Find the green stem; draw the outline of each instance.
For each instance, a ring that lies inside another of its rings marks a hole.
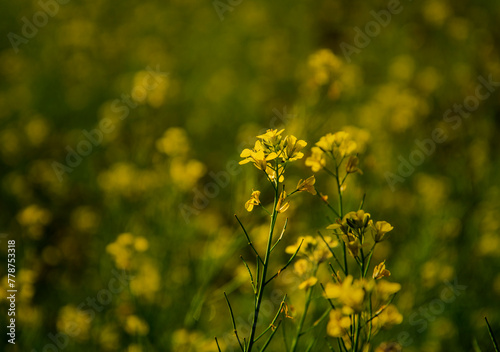
[[[338,176],[339,172],[339,165],[336,164],[336,175],[335,175],[339,197],[339,213],[341,221],[343,217],[343,201],[342,197],[341,184]],[[342,241],[343,245],[344,265],[345,271],[345,275],[347,276],[348,275],[347,256],[346,245],[344,241]]]
[[[361,321],[361,315],[359,312],[355,317],[355,324],[356,322],[355,332],[354,347],[353,352],[357,352],[358,350],[359,340],[361,328],[360,319]],[[357,320],[356,318],[357,315]]]
[[[276,208],[279,197],[279,179],[277,179],[276,182],[274,202],[269,233],[265,257],[263,264],[262,273],[262,278],[259,283],[257,291],[257,300],[255,308],[251,332],[247,352],[251,352],[254,345],[254,341],[260,309],[263,297],[266,280],[266,278],[269,262],[269,258],[271,250],[272,239],[275,226],[278,214]]]
[[[303,327],[312,298],[312,294],[314,286],[308,288],[308,290],[305,304],[304,311],[299,322],[296,335],[292,344],[291,351],[291,352],[295,352],[297,348],[299,339],[302,334],[301,334]],[[317,271],[318,266],[315,266],[313,270],[313,276],[315,276]]]

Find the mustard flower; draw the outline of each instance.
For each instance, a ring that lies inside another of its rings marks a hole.
[[[337,309],[330,311],[330,318],[327,327],[327,332],[329,336],[336,337],[341,337],[347,334],[348,329],[351,327],[351,320],[349,316],[343,315],[341,311]]]
[[[247,149],[243,150],[240,156],[245,159],[239,162],[239,164],[242,165],[253,161],[256,168],[257,168],[265,172],[268,166],[268,162],[277,158],[277,155],[274,151],[266,155],[264,150],[260,149],[260,143],[261,142],[257,141],[254,150]]]
[[[297,186],[297,190],[300,192],[305,191],[310,193],[314,195],[317,193],[314,187],[315,182],[316,182],[314,175],[304,180],[300,180]]]
[[[259,199],[260,195],[261,192],[257,190],[252,192],[251,197],[245,204],[245,207],[248,212],[250,212],[252,211],[254,206],[259,205],[261,204]]]
[[[358,172],[361,174],[364,172],[360,171],[362,170],[358,168],[359,160],[357,156],[350,156],[347,162],[346,167],[346,172],[349,173],[354,173]]]
[[[393,226],[391,226],[388,222],[384,221],[377,221],[373,227],[373,223],[372,225],[372,229],[375,242],[381,242],[384,238],[385,234],[393,230]]]
[[[287,161],[294,161],[303,158],[304,154],[300,151],[308,144],[306,142],[302,140],[298,140],[295,136],[291,135],[285,137],[284,160]]]
[[[289,207],[289,202],[286,202],[285,200],[287,196],[286,191],[282,191],[276,205],[276,210],[278,213],[282,213],[286,211]]]
[[[348,224],[353,228],[364,228],[367,226],[370,219],[370,213],[365,213],[362,209],[355,212],[349,212],[345,217]]]
[[[351,314],[354,312],[361,312],[365,297],[365,280],[354,280],[353,276],[349,275],[340,283],[328,283],[325,288],[325,297],[336,300],[343,304],[343,311],[347,314]]]
[[[273,146],[278,144],[281,140],[281,134],[283,133],[284,129],[279,130],[275,129],[269,129],[265,134],[259,135],[258,134],[257,138],[263,140],[264,143]]]
[[[303,289],[306,290],[311,287],[315,285],[317,283],[318,279],[315,277],[310,277],[301,283],[298,287],[299,289]]]
[[[326,164],[326,159],[324,153],[321,149],[317,147],[312,147],[314,148],[311,148],[312,155],[306,159],[306,163],[305,161],[306,166],[311,167],[311,168],[313,172],[317,172],[323,168]]]
[[[395,294],[396,293],[401,290],[401,284],[397,283],[390,282],[386,280],[379,280],[376,286],[376,290],[377,294],[382,301],[387,301],[391,295]]]
[[[321,138],[316,144],[319,147],[326,152],[330,152],[335,159],[341,159],[352,154],[357,149],[357,144],[353,141],[351,139],[349,134],[343,131],[339,131],[334,134],[329,133]]]
[[[375,266],[373,273],[373,279],[381,279],[381,278],[390,276],[391,274],[389,270],[385,269],[385,261],[384,261],[379,264],[380,265]]]

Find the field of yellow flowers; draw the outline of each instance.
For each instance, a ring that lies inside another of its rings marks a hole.
[[[496,1],[434,0],[304,1],[222,0],[122,1],[43,0],[3,4],[0,20],[0,260],[1,352],[105,351],[242,352],[494,351],[500,335],[500,68],[500,3]]]

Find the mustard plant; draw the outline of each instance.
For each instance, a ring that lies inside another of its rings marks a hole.
[[[347,178],[355,174],[362,174],[356,152],[358,146],[348,133],[341,131],[334,134],[330,133],[322,137],[311,150],[312,154],[306,160],[306,165],[311,167],[313,172],[324,171],[333,178],[337,190],[338,198],[337,206],[331,205],[327,196],[322,194],[317,189],[317,195],[330,210],[336,218],[335,222],[326,228],[337,238],[341,246],[332,246],[332,242],[320,234],[335,260],[330,266],[333,282],[327,283],[323,290],[331,308],[327,330],[328,335],[336,339],[338,351],[370,351],[372,339],[379,330],[402,322],[402,316],[391,302],[402,285],[383,279],[391,275],[386,268],[385,260],[374,266],[371,276],[369,275],[372,257],[377,245],[387,238],[387,233],[394,229],[387,221],[373,221],[371,214],[363,210],[364,198],[360,201],[360,208],[345,212],[344,199]],[[399,351],[400,347],[395,342],[381,344],[375,351]],[[330,350],[334,350],[329,340]]]
[[[250,352],[258,347],[261,352],[266,350],[281,324],[280,314],[289,317],[287,298],[285,294],[273,319],[261,333],[257,331],[262,302],[267,285],[292,263],[297,258],[293,266],[301,281],[297,288],[304,290],[306,295],[303,312],[298,320],[291,342],[290,352],[303,351],[300,342],[301,337],[328,319],[326,331],[329,336],[326,342],[331,351],[350,352],[366,352],[371,350],[372,338],[382,329],[401,323],[402,317],[392,302],[402,285],[383,279],[391,275],[384,261],[374,266],[370,276],[372,257],[377,245],[386,239],[393,227],[386,221],[374,221],[369,213],[364,210],[364,196],[357,209],[346,212],[344,208],[344,196],[347,178],[355,174],[362,174],[356,152],[357,144],[348,133],[342,131],[322,137],[311,150],[311,154],[304,162],[315,172],[324,171],[332,177],[338,194],[337,205],[330,204],[329,198],[317,189],[315,175],[299,181],[294,191],[286,193],[284,176],[288,163],[304,158],[303,149],[307,143],[291,135],[283,137],[283,130],[268,130],[265,134],[258,136],[253,149],[245,149],[241,154],[241,164],[251,163],[264,174],[271,186],[274,198],[272,210],[267,209],[260,200],[261,190],[252,190],[249,200],[245,204],[246,211],[252,212],[258,206],[270,216],[269,232],[264,256],[260,255],[240,219],[235,216],[256,258],[256,268],[254,274],[246,261],[242,258],[249,275],[254,297],[254,308],[252,324],[249,336],[243,338],[239,336],[229,298],[224,294],[230,313],[235,337],[242,352]],[[325,235],[319,230],[317,236],[302,236],[292,245],[286,247],[284,251],[290,255],[289,260],[275,273],[269,271],[272,253],[283,238],[289,219],[285,221],[280,235],[276,240],[275,231],[277,218],[289,209],[290,197],[299,192],[307,192],[317,196],[330,210],[337,220],[326,228],[330,233]],[[326,306],[319,318],[306,327],[306,322],[314,296],[314,288],[320,285]],[[333,263],[328,262],[332,281],[325,284],[319,282],[317,275],[320,266],[332,257]],[[377,347],[376,352],[400,351],[399,345],[392,342],[384,343]],[[311,351],[316,341],[312,341],[305,350]],[[216,338],[217,348],[221,350]],[[335,339],[337,347],[333,347]]]

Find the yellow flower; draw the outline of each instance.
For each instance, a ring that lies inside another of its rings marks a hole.
[[[334,134],[329,133],[321,138],[316,144],[319,148],[320,147],[323,151],[332,153],[333,157],[336,159],[341,159],[352,154],[357,148],[357,144],[353,141],[351,139],[349,134],[343,131],[340,131]]]
[[[298,259],[294,264],[294,271],[299,275],[303,275],[307,273],[310,268],[310,263],[305,259]],[[295,247],[295,250],[291,253],[295,253],[296,249]]]
[[[311,251],[316,247],[317,243],[317,241],[311,236],[307,236],[305,237],[299,237],[297,241],[294,245],[288,246],[285,248],[285,252],[289,254],[292,254],[296,252],[302,242],[301,251],[302,252],[306,252]]]
[[[286,146],[284,150],[284,160],[293,161],[300,159],[305,155],[300,151],[308,144],[306,142],[302,140],[298,140],[295,136],[291,135],[285,137],[285,144]]]
[[[342,237],[348,249],[351,256],[356,257],[358,256],[359,250],[362,247],[358,238],[352,235],[343,235]]]
[[[313,286],[317,283],[318,279],[315,277],[311,277],[309,278],[303,282],[298,286],[299,289],[303,289],[307,290],[309,288]]]
[[[343,315],[340,310],[337,309],[330,312],[330,319],[327,326],[327,332],[329,336],[336,337],[341,337],[347,334],[347,329],[349,329],[351,325],[351,321],[350,317]]]
[[[381,279],[381,278],[390,276],[392,274],[386,269],[385,268],[385,261],[383,261],[383,262],[376,266],[375,266],[373,274],[373,279]]]
[[[350,156],[347,162],[346,167],[346,172],[349,173],[354,173],[358,172],[362,175],[362,171],[358,168],[359,160],[357,156]]]
[[[289,202],[285,202],[285,200],[287,196],[285,191],[282,191],[279,198],[276,206],[276,210],[278,213],[282,213],[286,211],[289,207]]]
[[[277,129],[271,130],[273,129],[269,129],[265,134],[257,136],[258,139],[261,139],[271,145],[275,145],[278,144],[281,139],[280,135],[281,135],[284,130],[284,129],[278,131]]]
[[[136,335],[143,336],[148,334],[149,332],[149,325],[143,320],[137,316],[135,315],[131,315],[126,318],[125,323],[125,330],[128,334],[132,335]]]
[[[377,283],[376,287],[376,291],[381,300],[384,301],[388,300],[390,296],[396,293],[401,289],[401,285],[399,283],[395,283],[384,280],[379,280]]]
[[[268,165],[267,170],[266,168],[266,173],[272,181],[275,181],[277,177],[277,174],[275,170]],[[281,183],[284,181],[283,168],[282,164],[278,164],[278,174],[280,175],[279,180],[280,184]]]
[[[377,320],[373,323],[375,323],[381,327],[390,327],[402,323],[403,317],[398,310],[395,305],[391,304],[390,305],[381,307],[379,310],[379,315],[373,320]]]
[[[314,148],[311,148],[312,155],[306,159],[305,165],[311,167],[311,168],[313,172],[317,172],[323,168],[326,164],[326,160],[324,154],[324,153],[321,149],[317,147],[312,147]]]
[[[260,141],[256,141],[255,146],[253,150],[249,149],[244,149],[240,155],[245,160],[240,161],[239,164],[242,165],[253,161],[256,167],[261,170],[266,171],[268,161],[274,160],[277,156],[276,152],[271,152],[266,155]]]
[[[377,221],[375,225],[373,226],[374,234],[374,238],[375,242],[379,242],[382,241],[386,233],[391,231],[393,230],[393,226],[391,226],[388,222],[384,221]]]
[[[252,211],[254,206],[256,205],[260,205],[260,199],[259,201],[260,194],[261,192],[257,190],[252,192],[251,197],[245,204],[245,207],[248,212],[250,212]]]
[[[336,299],[344,305],[343,309],[347,312],[354,311],[359,312],[361,311],[365,296],[365,280],[354,280],[352,276],[348,275],[342,283],[338,283],[334,284],[330,283],[326,285],[325,289],[325,293],[326,297],[332,299]]]
[[[363,228],[367,226],[370,219],[370,213],[365,213],[362,209],[355,212],[349,212],[345,217],[348,224],[353,228]]]
[[[300,180],[297,186],[297,190],[300,191],[305,191],[310,193],[314,195],[317,193],[314,187],[315,181],[316,181],[314,175],[304,180]]]

